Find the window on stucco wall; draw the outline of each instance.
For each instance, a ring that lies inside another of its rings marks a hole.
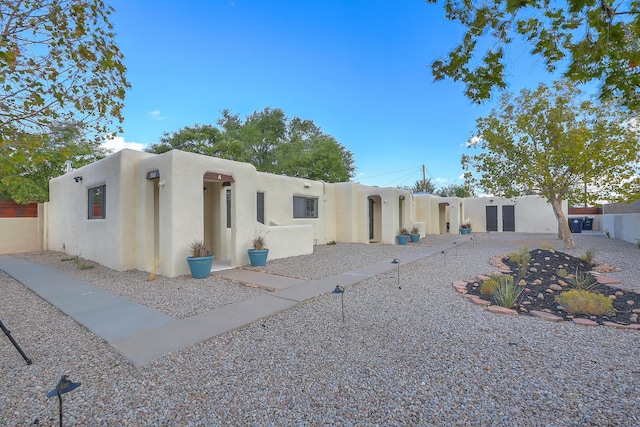
[[[99,185],[101,186],[92,187],[88,189],[88,219],[106,219],[106,185]]]
[[[293,196],[293,218],[318,218],[318,198],[313,198],[297,196]]]

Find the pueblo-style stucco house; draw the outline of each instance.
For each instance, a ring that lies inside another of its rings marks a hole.
[[[423,235],[448,233],[457,234],[459,225],[468,217],[474,231],[556,232],[557,222],[549,205],[539,197],[526,197],[515,200],[495,198],[443,198],[427,194],[415,194],[395,188],[383,188],[350,183],[328,183],[258,172],[252,165],[174,150],[163,154],[152,154],[129,150],[123,150],[104,159],[50,180],[50,202],[45,204],[43,248],[77,254],[117,270],[140,269],[171,277],[188,273],[187,258],[192,241],[204,239],[219,265],[237,266],[249,263],[247,252],[256,233],[265,234],[271,259],[312,253],[314,245],[333,241],[342,242],[396,244],[396,236],[402,228],[419,227]]]

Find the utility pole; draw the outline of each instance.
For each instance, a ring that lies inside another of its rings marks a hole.
[[[423,181],[423,192],[426,192],[426,177],[425,170],[425,166],[423,163],[422,167]]]

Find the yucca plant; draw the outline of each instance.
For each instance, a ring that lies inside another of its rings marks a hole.
[[[518,302],[518,300],[524,289],[524,287],[515,283],[513,277],[508,275],[500,275],[498,278],[498,284],[494,291],[493,296],[497,304],[503,307],[510,308],[514,307]]]
[[[597,286],[597,281],[590,273],[579,271],[577,268],[575,274],[568,278],[569,281],[574,288],[579,290],[583,290],[587,291]]]

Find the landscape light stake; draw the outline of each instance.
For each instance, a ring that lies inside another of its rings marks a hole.
[[[393,264],[397,264],[397,280],[398,288],[401,289],[400,282],[400,260],[395,258],[394,258],[391,263]]]
[[[62,375],[58,383],[54,389],[47,393],[47,397],[52,397],[57,396],[59,403],[59,426],[62,427],[63,423],[62,395],[78,388],[82,384],[79,382],[75,383],[69,380],[67,375]]]
[[[29,359],[15,340],[11,335],[10,331],[6,328],[2,322],[1,320],[0,323],[0,327],[7,337],[8,337],[10,341],[18,351],[28,365],[31,365],[32,363],[31,359]]]
[[[475,246],[476,236],[475,233],[471,239],[472,241],[472,246],[473,250],[475,250]]]
[[[446,268],[447,254],[446,250],[442,250],[442,252],[441,252],[444,256],[444,265]]]
[[[456,258],[458,256],[458,252],[457,241],[454,241],[453,243],[455,247],[455,254]]]
[[[343,324],[345,320],[344,309],[344,287],[338,285],[337,284],[335,288],[332,292],[332,293],[341,295],[341,304],[342,314],[342,318]]]

